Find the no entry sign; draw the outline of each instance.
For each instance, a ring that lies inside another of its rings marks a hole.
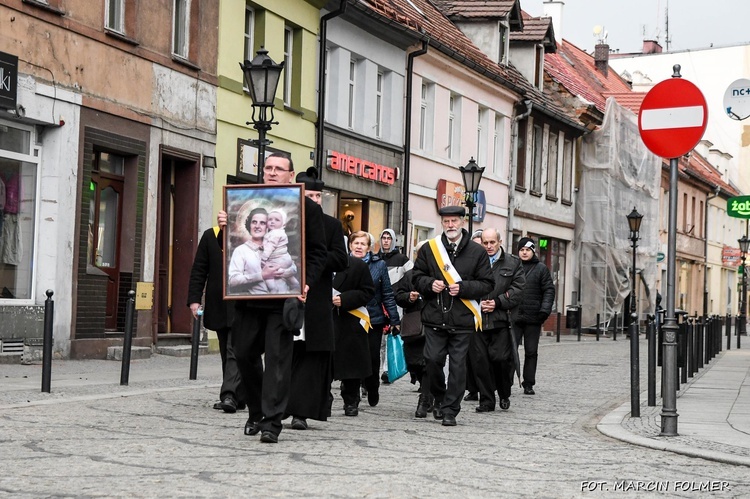
[[[705,98],[699,89],[692,83],[681,78],[673,78],[659,83],[648,92],[641,105],[638,120],[639,130],[644,144],[655,154],[664,158],[676,158],[686,154],[694,148],[701,139],[706,129],[708,114]]]

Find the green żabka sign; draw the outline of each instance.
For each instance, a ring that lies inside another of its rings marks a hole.
[[[750,219],[750,196],[738,196],[727,199],[727,213],[730,217],[746,219]]]

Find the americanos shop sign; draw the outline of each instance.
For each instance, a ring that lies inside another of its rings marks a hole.
[[[380,183],[393,186],[398,176],[396,168],[381,165],[359,158],[351,156],[335,151],[329,151],[328,156],[329,160],[328,165],[332,170]]]

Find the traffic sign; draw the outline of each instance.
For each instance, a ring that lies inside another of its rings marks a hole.
[[[638,125],[642,140],[649,150],[661,157],[670,159],[679,157],[686,154],[694,148],[701,139],[707,126],[708,112],[704,96],[694,84],[684,79],[678,77],[660,82],[649,91],[642,102],[638,118]]]

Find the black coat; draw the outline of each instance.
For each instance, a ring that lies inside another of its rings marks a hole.
[[[334,355],[334,379],[354,379],[368,377],[372,370],[369,351],[368,334],[360,324],[359,319],[347,312],[366,305],[375,294],[375,287],[367,264],[361,259],[349,256],[349,268],[336,274],[333,280],[333,287],[341,293],[341,306],[334,311],[334,320],[336,339],[336,345]]]
[[[511,318],[508,313],[515,312],[516,307],[521,303],[525,281],[525,276],[520,258],[507,253],[501,248],[501,253],[491,268],[495,283],[494,291],[482,299],[494,299],[495,305],[494,311],[490,313],[483,313],[483,329],[488,330],[509,325]]]
[[[323,218],[328,254],[324,271],[321,278],[316,283],[311,283],[305,307],[305,338],[307,351],[334,351],[335,339],[333,328],[332,309],[331,299],[332,295],[332,273],[345,270],[348,265],[348,258],[341,224],[337,219],[324,214]]]
[[[462,228],[462,238],[450,263],[456,270],[462,279],[458,296],[452,298],[445,289],[440,295],[432,291],[432,283],[436,280],[444,280],[442,272],[439,268],[429,244],[422,245],[414,266],[413,281],[414,287],[423,296],[425,303],[422,313],[422,323],[427,326],[449,329],[475,330],[474,315],[461,299],[479,300],[490,293],[494,286],[494,279],[491,272],[488,255],[483,247],[470,240],[470,235]],[[439,242],[448,248],[448,241],[444,233]]]
[[[210,228],[203,233],[198,245],[189,280],[187,305],[194,303],[201,303],[205,289],[205,297],[203,321],[206,328],[216,331],[231,326],[233,317],[233,302],[223,300],[223,231],[219,231],[218,237],[215,233],[214,228]]]
[[[518,308],[516,323],[522,324],[541,325],[551,313],[554,302],[555,294],[555,287],[549,271],[545,265],[539,261],[535,254],[529,261],[523,262],[523,268],[526,279],[522,300]]]

